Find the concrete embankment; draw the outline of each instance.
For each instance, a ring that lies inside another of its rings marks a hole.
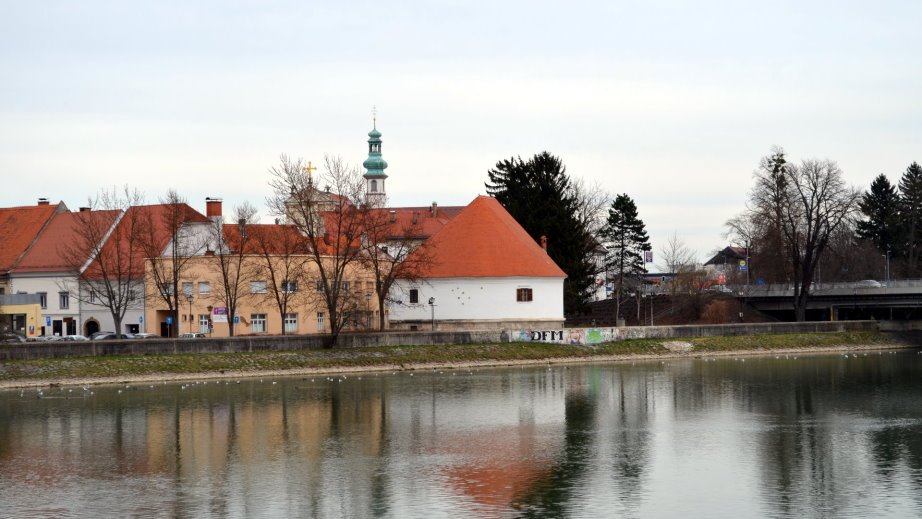
[[[568,345],[570,336],[591,337],[593,331],[611,340],[662,339],[675,339],[699,337],[765,335],[805,333],[860,332],[878,331],[880,327],[878,321],[841,321],[837,322],[765,323],[605,328],[588,328],[553,330],[461,331],[443,332],[435,331],[350,333],[340,335],[336,348],[361,348],[395,346],[423,346],[503,343],[518,341],[555,342]],[[66,358],[94,356],[145,355],[310,350],[324,349],[330,337],[322,335],[296,336],[246,336],[227,338],[132,340],[87,341],[83,342],[40,342],[0,345],[0,361]],[[548,337],[555,338],[558,334],[561,339],[548,341]]]

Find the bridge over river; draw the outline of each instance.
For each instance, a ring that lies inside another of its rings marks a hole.
[[[809,320],[843,320],[866,319],[891,320],[915,320],[922,319],[922,279],[912,279],[883,282],[868,280],[856,282],[818,283],[813,284],[807,310]],[[793,284],[767,284],[769,285],[729,286],[733,293],[741,302],[764,312],[783,318],[793,318],[793,306],[794,288]]]

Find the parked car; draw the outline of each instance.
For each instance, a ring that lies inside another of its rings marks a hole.
[[[208,336],[207,335],[203,333],[199,333],[195,332],[197,333],[183,333],[179,334],[178,338],[205,338]]]
[[[23,343],[27,341],[22,335],[12,332],[5,332],[0,334],[0,343]]]
[[[875,280],[869,279],[865,280],[859,281],[854,285],[859,288],[882,288],[882,284]]]
[[[64,341],[86,341],[90,340],[86,337],[82,335],[66,335],[61,337],[57,340]]]
[[[98,332],[90,336],[89,340],[103,340],[126,339],[132,339],[134,335],[130,334],[117,334],[114,332]]]
[[[159,339],[162,337],[160,336],[155,334],[147,333],[136,333],[138,334],[133,334],[133,338],[136,339]]]

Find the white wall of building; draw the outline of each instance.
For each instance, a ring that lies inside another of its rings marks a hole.
[[[83,333],[86,323],[91,320],[99,322],[99,331],[107,331],[112,332],[116,331],[111,312],[108,307],[90,303],[88,295],[84,294],[80,309],[81,329],[78,333]],[[137,326],[138,332],[159,333],[159,329],[155,330],[147,330],[143,321],[144,309],[144,283],[139,281],[134,288],[136,294],[138,294],[137,299],[126,312],[122,320],[122,328],[121,333],[129,333],[134,329],[131,325]]]
[[[431,310],[428,300],[431,296],[435,298],[435,320],[502,320],[563,319],[563,278],[527,277],[506,278],[456,278],[430,279],[425,282],[411,285],[400,281],[392,291],[391,298],[402,303],[391,303],[390,310],[390,321],[419,320],[430,320]],[[533,297],[531,302],[518,302],[516,296],[518,288],[531,288]],[[418,304],[411,304],[409,294],[411,287],[419,291]]]
[[[42,311],[42,321],[38,326],[45,326],[45,335],[52,335],[53,321],[62,321],[66,318],[71,319],[77,322],[76,333],[81,333],[79,320],[80,304],[75,288],[77,284],[75,275],[57,275],[46,273],[40,274],[16,274],[11,277],[11,293],[46,294],[46,304]],[[61,308],[61,292],[68,292],[68,308]],[[67,330],[63,327],[59,335],[67,335]],[[46,321],[49,317],[52,325],[46,327]],[[39,327],[37,333],[41,331]]]

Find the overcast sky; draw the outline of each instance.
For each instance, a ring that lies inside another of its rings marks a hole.
[[[283,152],[318,163],[329,153],[359,165],[365,157],[372,106],[376,104],[393,205],[463,205],[485,190],[486,171],[500,159],[547,150],[561,157],[571,175],[599,182],[612,194],[627,193],[635,200],[657,251],[675,230],[702,258],[724,244],[722,222],[742,210],[754,167],[772,145],[782,145],[793,159],[830,158],[837,161],[850,182],[864,190],[876,174],[886,173],[894,183],[912,160],[922,161],[922,1],[748,2],[669,1],[657,2],[506,2],[224,1],[202,2],[44,1],[0,1],[0,206],[28,205],[41,195],[76,208],[103,186],[128,184],[142,189],[151,202],[172,186],[203,212],[205,196],[223,196],[226,207],[250,200],[266,219],[267,171]]]

